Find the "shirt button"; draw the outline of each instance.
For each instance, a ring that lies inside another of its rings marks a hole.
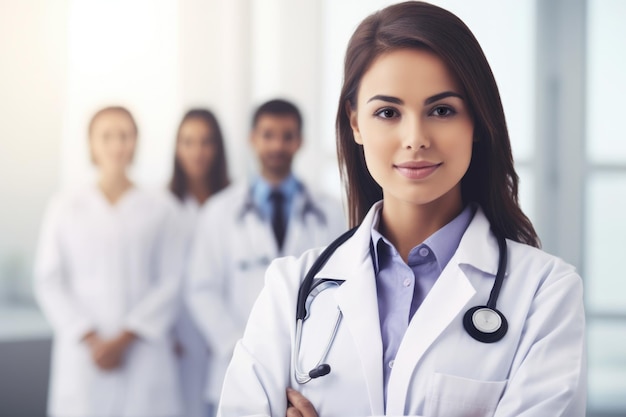
[[[408,278],[403,281],[403,285],[406,287],[409,287],[411,284],[411,279]]]
[[[427,248],[423,247],[421,249],[420,247],[419,254],[423,257],[425,257],[429,255],[429,250]]]
[[[390,360],[388,364],[389,368],[393,368],[395,361],[396,360]]]

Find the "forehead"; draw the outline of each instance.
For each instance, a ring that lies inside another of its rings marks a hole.
[[[264,130],[267,129],[289,129],[298,130],[298,122],[297,118],[293,115],[289,114],[273,114],[267,113],[259,116],[255,128]]]
[[[98,115],[94,120],[92,126],[93,129],[100,128],[107,128],[111,127],[120,126],[134,128],[134,124],[130,117],[126,113],[119,111],[113,110],[109,110],[111,111],[106,111]]]
[[[382,54],[375,59],[362,77],[359,89],[359,100],[367,101],[372,96],[380,94],[401,98],[406,97],[420,100],[445,91],[450,91],[461,93],[461,88],[456,78],[439,56],[426,49],[400,49]]]
[[[184,121],[181,127],[181,131],[196,130],[201,130],[204,132],[212,130],[212,127],[209,122],[205,120],[198,117],[193,117]]]

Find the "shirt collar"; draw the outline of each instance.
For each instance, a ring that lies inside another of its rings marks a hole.
[[[299,183],[291,173],[287,178],[286,178],[276,187],[274,187],[261,176],[258,176],[254,181],[252,185],[252,197],[256,207],[264,207],[267,203],[271,192],[275,189],[282,192],[288,202],[298,191],[300,187]]]
[[[464,208],[462,212],[451,221],[430,236],[421,244],[411,249],[409,257],[421,246],[427,246],[434,255],[440,271],[442,271],[455,253],[466,230],[471,222],[477,207],[473,204],[469,204]],[[374,215],[371,228],[371,243],[370,248],[375,270],[375,274],[379,272],[380,265],[384,256],[397,256],[397,251],[393,244],[378,231],[382,204]],[[380,250],[382,244],[388,248],[390,252]]]

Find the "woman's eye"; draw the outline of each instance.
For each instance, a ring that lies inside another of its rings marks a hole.
[[[439,106],[435,108],[434,108],[431,114],[438,117],[448,117],[453,115],[456,113],[452,108],[445,106]]]
[[[376,112],[375,115],[381,118],[386,119],[390,119],[398,116],[398,112],[393,109],[388,108],[384,108]]]

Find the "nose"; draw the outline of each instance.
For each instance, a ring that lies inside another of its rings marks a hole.
[[[406,122],[403,134],[403,147],[408,150],[427,149],[430,147],[430,139],[426,128],[419,115],[415,115],[411,117],[405,117]]]
[[[274,152],[279,152],[283,151],[286,146],[286,142],[287,141],[283,140],[282,136],[277,135],[273,137],[272,138],[270,142],[270,149]]]

